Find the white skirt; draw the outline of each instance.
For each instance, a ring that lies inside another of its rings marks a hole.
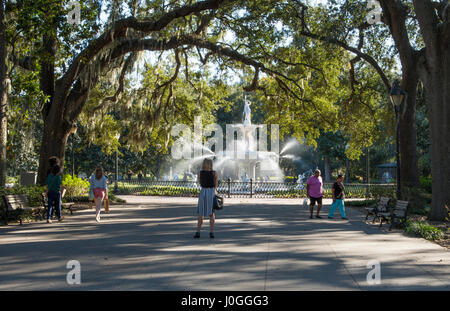
[[[213,210],[213,201],[215,193],[215,192],[214,188],[202,188],[199,195],[198,206],[198,215],[201,216],[208,217],[212,215],[214,211]]]

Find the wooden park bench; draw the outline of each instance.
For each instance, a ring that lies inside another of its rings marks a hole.
[[[409,205],[408,201],[397,200],[395,207],[389,212],[390,211],[382,212],[377,214],[377,217],[380,218],[380,228],[382,225],[384,220],[386,222],[390,222],[390,225],[389,230],[392,230],[393,225],[398,225],[405,226],[407,214],[407,210]]]
[[[5,214],[5,224],[8,225],[8,213],[16,211],[19,212],[20,225],[22,225],[22,213],[26,210],[38,211],[40,217],[42,220],[46,210],[42,207],[30,207],[28,200],[26,195],[3,195],[3,200],[5,204],[6,209]]]
[[[390,226],[389,230],[391,230],[394,225],[399,226],[405,227],[407,218],[407,211],[409,206],[409,202],[407,201],[398,200],[395,206],[392,211],[390,219]]]
[[[365,220],[367,221],[369,215],[373,215],[374,217],[372,222],[376,222],[374,221],[381,216],[377,215],[380,213],[387,213],[388,211],[388,205],[390,201],[390,198],[384,197],[380,197],[379,201],[377,205],[373,207],[366,208],[366,212],[367,212]]]

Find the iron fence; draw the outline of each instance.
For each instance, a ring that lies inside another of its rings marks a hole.
[[[218,194],[227,197],[273,198],[304,198],[307,196],[305,183],[301,184],[293,182],[257,181],[250,180],[247,182],[227,180],[229,181],[220,180],[217,189]],[[124,180],[118,181],[118,192],[121,194],[165,196],[198,196],[200,190],[200,186],[197,182],[191,181],[156,181],[144,179],[142,180]],[[351,183],[345,185],[345,194],[346,198],[361,198],[385,196],[395,197],[396,184],[373,184]],[[331,198],[332,194],[331,190],[333,183],[324,183],[323,188],[324,198]],[[114,187],[114,182],[111,182],[110,189]]]

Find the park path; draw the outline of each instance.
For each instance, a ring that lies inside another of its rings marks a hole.
[[[127,201],[127,205],[113,206],[110,214],[104,215],[100,224],[95,223],[93,210],[79,210],[60,223],[47,224],[43,222],[0,227],[0,290],[266,290],[450,290],[450,255],[447,249],[423,239],[406,236],[398,231],[389,232],[364,222],[364,215],[353,209],[348,210],[349,221],[341,220],[337,212],[333,221],[325,218],[330,206],[324,205],[323,219],[309,219],[308,211],[299,206],[299,200],[253,199],[227,199],[225,209],[217,213],[216,239],[210,240],[208,236],[208,220],[204,225],[201,238],[197,241],[192,238],[195,228],[195,198],[176,198],[123,196]],[[78,260],[81,265],[81,285],[68,285],[66,281],[67,270],[66,263],[70,260]],[[367,275],[372,268],[366,265],[373,260],[380,262],[381,284],[371,285],[367,283]]]

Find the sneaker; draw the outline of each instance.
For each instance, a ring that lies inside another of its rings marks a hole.
[[[348,219],[347,217],[341,217],[341,219],[345,220],[349,220]]]
[[[60,222],[64,220],[64,217],[59,217],[61,218],[58,218],[59,223]]]
[[[315,217],[321,219],[322,217],[318,215]]]
[[[196,232],[194,236],[194,238],[200,238],[200,233],[198,232]]]
[[[47,223],[51,224],[52,222],[52,220],[51,219],[47,219]]]

